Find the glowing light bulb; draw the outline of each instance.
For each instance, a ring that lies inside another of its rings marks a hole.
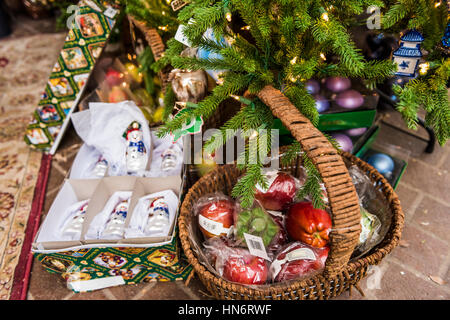
[[[423,63],[419,65],[420,70],[419,71],[420,74],[423,75],[427,74],[428,71],[430,66],[428,62],[424,63]]]
[[[440,6],[441,4],[440,0],[439,2],[435,3],[435,6],[436,8]]]
[[[325,61],[326,61],[326,57],[324,53],[320,53],[320,58]]]
[[[231,95],[231,97],[238,101],[240,100],[240,97],[236,95]]]
[[[327,12],[324,12],[321,17],[323,20],[328,21],[329,21],[329,17]]]
[[[290,62],[291,65],[295,64],[298,58],[297,56],[293,58]]]
[[[225,16],[227,21],[230,22],[231,22],[232,18],[232,16],[230,12],[227,12]]]
[[[242,26],[241,30],[250,30],[250,26],[248,25],[243,27]]]

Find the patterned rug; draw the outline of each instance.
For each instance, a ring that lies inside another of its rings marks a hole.
[[[20,256],[25,243],[31,241],[26,236],[34,227],[27,230],[35,192],[45,188],[45,178],[40,177],[41,161],[43,156],[41,152],[31,150],[24,142],[23,135],[39,100],[49,75],[64,42],[65,32],[56,34],[42,34],[18,38],[11,38],[0,40],[0,300],[9,299],[11,294],[15,272],[18,266],[24,269],[26,261]],[[48,159],[44,158],[48,164]]]

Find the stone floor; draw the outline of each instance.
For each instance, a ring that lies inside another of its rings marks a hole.
[[[406,129],[397,112],[388,111],[381,115],[381,129],[376,143],[395,145],[401,147],[397,152],[408,159],[408,167],[396,190],[406,216],[406,222],[401,243],[380,265],[372,269],[361,284],[365,297],[354,291],[352,297],[346,292],[336,299],[368,299],[373,300],[390,299],[450,299],[450,235],[448,231],[450,223],[450,190],[448,186],[450,163],[450,143],[443,147],[436,146],[435,151],[431,154],[424,153],[426,133],[420,128],[418,132],[402,131]],[[28,295],[28,300],[83,300],[104,299],[109,300],[146,299],[202,300],[211,298],[199,280],[195,276],[186,287],[182,282],[168,283],[160,282],[114,287],[87,293],[76,294],[67,289],[65,282],[60,276],[46,272],[36,260],[33,265]],[[67,173],[81,143],[71,127],[53,161],[48,184],[43,218],[56,195]],[[16,25],[16,29],[25,34],[37,30],[33,27],[34,21],[28,23]],[[411,137],[411,133],[419,137]]]

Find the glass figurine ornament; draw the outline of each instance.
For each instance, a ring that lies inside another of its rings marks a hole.
[[[146,225],[144,232],[147,234],[160,234],[166,229],[169,224],[169,209],[168,205],[163,197],[156,197],[158,198],[151,199],[149,204],[148,211],[148,217]]]
[[[128,200],[121,200],[110,215],[106,223],[105,229],[102,234],[102,238],[109,238],[107,237],[116,238],[121,238],[123,235],[125,222],[127,215],[128,207],[129,205]]]
[[[414,29],[409,31],[401,37],[400,45],[398,49],[393,53],[393,60],[397,65],[397,71],[394,75],[404,77],[413,78],[417,77],[418,73],[418,65],[420,60],[423,56],[421,49],[421,43],[425,40],[421,33]]]
[[[126,165],[128,173],[135,173],[146,170],[145,169],[147,158],[147,151],[144,144],[143,139],[143,134],[140,123],[134,120],[129,126],[124,134],[124,138],[127,140],[126,159]]]
[[[93,172],[95,176],[100,178],[105,176],[108,168],[108,163],[106,159],[102,156],[99,156],[99,157],[95,165]]]
[[[88,201],[87,201],[81,205],[76,211],[76,212],[73,216],[66,224],[63,228],[63,233],[62,231],[63,236],[68,236],[72,238],[73,239],[79,239],[81,235],[82,227],[85,218],[85,214],[87,210],[88,206]]]

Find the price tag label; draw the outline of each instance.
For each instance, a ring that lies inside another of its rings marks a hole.
[[[199,225],[208,232],[218,236],[224,233],[230,236],[231,228],[225,228],[222,223],[214,221],[205,217],[201,215],[199,215]]]
[[[262,239],[261,237],[253,235],[246,233],[243,234],[251,255],[257,256],[264,259],[271,261],[271,259],[269,258]]]

